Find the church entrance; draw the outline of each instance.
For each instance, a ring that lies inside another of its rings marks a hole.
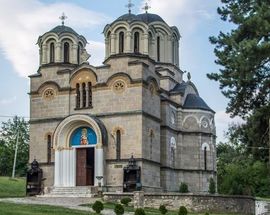
[[[93,186],[94,184],[94,177],[95,169],[94,171],[95,161],[95,152],[94,154],[95,148],[93,147],[89,147],[91,148],[77,148],[76,151],[76,186]]]

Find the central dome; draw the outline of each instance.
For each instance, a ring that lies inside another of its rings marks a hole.
[[[115,22],[118,21],[126,21],[130,22],[137,21],[141,21],[147,23],[147,24],[158,21],[160,22],[164,22],[165,24],[165,22],[159,15],[155,14],[148,13],[140,14],[136,15],[131,13],[126,13],[128,14],[125,14],[116,19]]]

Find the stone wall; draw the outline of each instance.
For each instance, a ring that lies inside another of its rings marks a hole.
[[[251,215],[255,214],[255,198],[248,196],[238,196],[216,195],[209,195],[191,194],[169,193],[147,193],[139,192],[139,195],[135,191],[133,196],[133,193],[116,194],[118,193],[104,193],[104,201],[114,201],[116,202],[125,197],[129,197],[131,198],[135,197],[133,203],[134,207],[138,207],[139,202],[141,207],[146,207],[159,208],[160,204],[164,204],[171,210],[178,210],[180,206],[185,206],[189,211],[203,213],[207,212],[214,213],[232,213],[244,215]],[[138,201],[138,196],[145,201]]]

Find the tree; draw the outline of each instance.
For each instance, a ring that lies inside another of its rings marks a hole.
[[[252,110],[265,106],[270,107],[270,32],[270,0],[221,0],[223,6],[218,9],[218,13],[223,21],[227,21],[234,24],[235,28],[228,33],[221,32],[217,37],[210,37],[210,42],[215,45],[215,54],[217,58],[216,63],[221,66],[220,72],[216,73],[207,74],[208,78],[219,82],[222,92],[229,100],[227,111],[234,116],[238,115],[244,117],[248,115]]]
[[[11,176],[13,165],[16,142],[17,135],[19,134],[18,139],[18,150],[16,166],[16,175],[21,176],[25,175],[27,169],[29,148],[29,126],[27,122],[22,118],[14,117],[13,119],[6,122],[2,122],[0,134],[0,175]]]

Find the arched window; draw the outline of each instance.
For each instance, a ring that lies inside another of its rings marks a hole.
[[[52,140],[51,135],[48,135],[47,138],[47,163],[50,164],[51,162],[52,147]]]
[[[80,85],[78,82],[76,85],[76,107],[77,109],[80,108]]]
[[[124,32],[120,32],[119,35],[119,53],[123,53],[124,51]]]
[[[82,46],[78,45],[77,54],[77,63],[80,64],[80,59],[81,51],[81,47]]]
[[[207,148],[205,145],[204,150],[204,169],[207,170]]]
[[[158,35],[157,40],[157,60],[159,63],[160,59],[160,38]]]
[[[88,82],[88,107],[92,107],[92,83],[90,82]]]
[[[177,148],[176,143],[176,139],[173,137],[171,137],[170,142],[170,149],[171,163],[172,167],[176,166],[175,165],[175,156],[176,146]]]
[[[50,43],[50,63],[56,62],[55,61],[55,48],[54,43]]]
[[[153,149],[153,145],[154,133],[152,129],[150,132],[150,159],[152,159]]]
[[[175,64],[175,40],[173,37],[172,44],[172,63]]]
[[[86,94],[86,84],[84,83],[82,83],[82,107],[86,107],[86,97],[87,99]]]
[[[69,54],[70,51],[69,44],[70,43],[66,42],[64,44],[64,61],[65,63],[69,63],[69,56],[70,52]]]
[[[121,134],[120,130],[117,130],[116,133],[116,159],[119,160],[121,159]]]
[[[139,42],[140,36],[139,37],[139,32],[135,32],[134,37],[134,52],[137,53],[139,52],[139,44],[140,46]]]

